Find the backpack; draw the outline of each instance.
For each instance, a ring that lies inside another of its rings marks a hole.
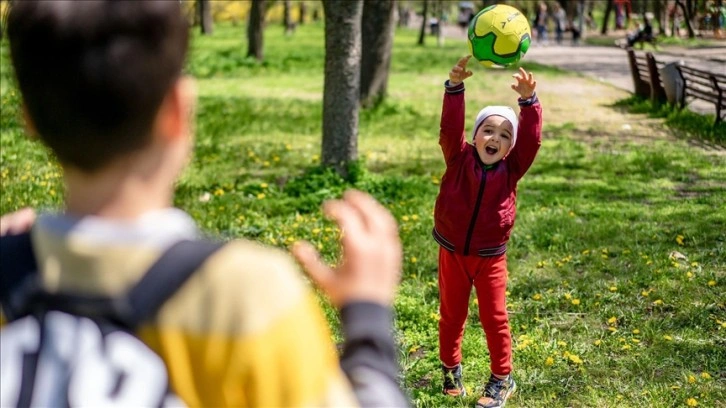
[[[134,333],[140,324],[154,317],[159,309],[222,244],[208,241],[182,241],[173,245],[153,265],[136,285],[123,295],[114,298],[63,293],[50,293],[42,290],[29,234],[1,237],[0,244],[2,257],[0,279],[0,304],[7,322],[0,332],[0,407],[53,406],[114,406],[157,407],[183,404],[170,390],[166,366],[161,358],[144,344]]]

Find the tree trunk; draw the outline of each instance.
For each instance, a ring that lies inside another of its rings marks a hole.
[[[200,24],[201,26],[201,33],[205,35],[211,35],[213,32],[213,21],[211,11],[211,5],[209,0],[197,0],[197,6]]]
[[[687,0],[688,8],[682,1],[684,0],[676,0],[676,6],[681,8],[681,10],[683,13],[683,19],[685,23],[688,34],[688,38],[691,39],[695,38],[695,33],[692,22],[693,16],[691,12],[691,8],[692,8],[690,0]]]
[[[263,61],[263,34],[265,21],[266,0],[252,0],[247,30],[248,40],[248,57],[252,56],[259,61]]]
[[[291,0],[284,0],[284,8],[283,25],[285,29],[285,34],[290,35],[294,33],[295,29],[295,24],[292,20],[292,9]]]
[[[299,1],[299,22],[298,20],[299,25],[303,25],[305,21],[306,12],[307,7],[305,1]]]
[[[357,149],[359,106],[361,50],[361,23],[363,0],[323,0],[323,6],[325,26],[325,69],[323,107],[323,117],[322,164],[332,167],[344,177],[348,177],[348,165],[357,158]]]
[[[423,0],[423,8],[421,28],[419,37],[418,41],[418,45],[424,45],[425,39],[426,30],[428,15],[428,6],[429,0]]]
[[[613,0],[608,0],[607,2],[605,11],[603,17],[603,21],[601,29],[601,33],[602,35],[606,35],[608,31],[608,27],[610,15],[612,11],[613,5]]]
[[[666,25],[664,19],[665,12],[664,11],[665,7],[668,3],[664,4],[662,0],[657,0],[653,2],[654,12],[654,16],[658,23],[658,31],[659,35],[666,35]]]
[[[373,106],[382,101],[386,94],[392,49],[394,27],[394,8],[395,0],[366,0],[363,5],[361,30],[362,44],[362,55],[360,71],[360,102],[362,106],[367,107]]]

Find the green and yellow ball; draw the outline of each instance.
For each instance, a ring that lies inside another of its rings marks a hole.
[[[474,17],[470,23],[468,31],[468,42],[470,50],[470,54],[484,66],[489,67],[495,66],[504,67],[517,63],[527,51],[531,42],[531,29],[527,17],[517,9],[511,6],[500,4],[484,8]]]

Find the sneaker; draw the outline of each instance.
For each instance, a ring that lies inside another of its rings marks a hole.
[[[466,396],[466,391],[463,385],[462,380],[462,367],[460,363],[456,367],[452,368],[447,368],[442,365],[443,377],[444,377],[443,390],[443,394],[450,396],[457,397],[462,396]]]
[[[506,379],[500,379],[491,374],[487,384],[485,385],[484,394],[477,402],[476,407],[479,408],[501,408],[505,407],[506,401],[516,389],[516,384],[512,377],[511,373]]]

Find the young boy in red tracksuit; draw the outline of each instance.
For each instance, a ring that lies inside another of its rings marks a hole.
[[[439,279],[440,301],[439,342],[444,380],[443,393],[453,396],[466,395],[461,378],[461,344],[468,311],[468,305],[471,288],[475,288],[479,304],[480,321],[484,329],[491,361],[491,375],[476,406],[483,408],[503,407],[516,386],[511,374],[511,338],[505,299],[507,276],[506,247],[514,222],[517,183],[532,164],[541,144],[541,108],[535,93],[536,82],[531,74],[520,68],[511,87],[519,94],[519,119],[511,108],[503,106],[490,106],[483,109],[477,115],[472,134],[472,143],[468,143],[465,128],[464,80],[473,74],[465,68],[470,57],[463,57],[450,71],[444,97],[439,141],[447,165],[435,206],[433,235],[439,246]]]

